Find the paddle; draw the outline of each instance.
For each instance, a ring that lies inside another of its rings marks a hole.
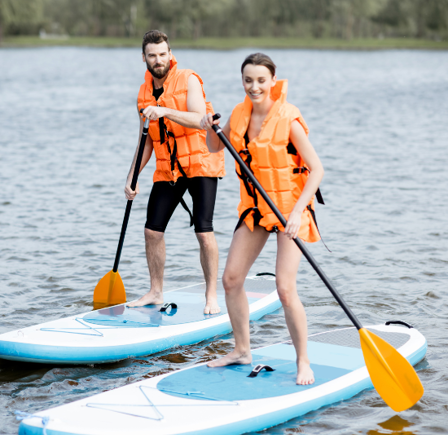
[[[412,365],[391,345],[373,333],[365,329],[339,294],[300,239],[297,237],[293,240],[340,305],[359,332],[362,350],[368,371],[375,389],[383,399],[394,411],[399,412],[407,409],[414,405],[423,395],[423,387]],[[212,125],[213,129],[237,162],[284,227],[286,227],[287,221],[229,141],[218,125]],[[220,118],[221,114],[214,114],[213,120]]]
[[[126,302],[126,294],[123,282],[118,272],[118,268],[126,231],[133,201],[128,199],[122,227],[114,264],[113,269],[104,276],[98,283],[94,291],[93,301],[95,309],[101,308],[107,306],[119,304]],[[131,185],[131,190],[135,190],[138,178],[140,166],[147,137],[150,120],[147,118],[144,124],[141,137]]]

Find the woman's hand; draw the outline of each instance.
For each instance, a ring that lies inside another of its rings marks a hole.
[[[214,120],[213,119],[213,114],[209,113],[208,113],[201,119],[200,124],[201,129],[206,130],[210,130],[212,129],[212,125],[218,125],[220,121],[218,120],[220,119]]]
[[[300,213],[294,209],[293,210],[289,216],[286,227],[284,232],[285,236],[292,240],[296,238],[300,229],[301,223],[301,213]]]
[[[124,190],[125,194],[127,200],[134,200],[135,196],[140,193],[139,190],[139,186],[137,181],[135,192],[131,188],[131,180],[128,180],[127,182]]]

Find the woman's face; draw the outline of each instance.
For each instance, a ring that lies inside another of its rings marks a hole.
[[[276,77],[271,75],[271,73],[267,67],[260,65],[247,64],[243,70],[242,79],[244,88],[246,93],[251,100],[253,104],[261,104],[269,97],[271,88],[275,86],[276,82]]]

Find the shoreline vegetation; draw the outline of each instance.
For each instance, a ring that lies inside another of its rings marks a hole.
[[[229,38],[221,37],[204,37],[196,39],[175,39],[170,41],[172,48],[226,50],[246,48],[309,49],[348,50],[378,50],[401,49],[444,50],[448,50],[448,40],[439,41],[415,38],[374,38],[344,39],[332,38],[254,37]],[[132,47],[140,48],[141,44],[141,38],[112,37],[73,37],[54,35],[48,35],[45,39],[38,36],[27,36],[3,37],[0,48],[27,48],[60,46],[77,47],[98,47],[109,48]]]

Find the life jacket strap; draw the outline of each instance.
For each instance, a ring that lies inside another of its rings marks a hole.
[[[327,246],[324,241],[321,234],[319,229],[318,226],[314,210],[312,209],[311,205],[308,205],[307,208],[309,211],[315,224],[319,234],[321,238],[321,240],[324,245],[329,252],[332,252]]]
[[[318,202],[319,203],[323,205],[325,205],[325,203],[323,197],[321,193],[320,188],[318,188],[315,195]],[[303,167],[294,168],[293,171],[294,174],[300,173],[301,174],[308,171],[309,173],[309,169],[307,167],[301,166]]]
[[[170,154],[171,170],[173,172],[175,168],[176,162],[180,172],[184,178],[188,178],[177,157],[177,142],[173,133],[168,131],[165,123],[163,117],[159,119],[159,124],[160,136],[161,144],[165,143],[165,138],[167,138],[166,142],[169,154]],[[193,215],[188,206],[183,198],[181,198],[180,203],[182,206],[188,213],[190,217],[190,227],[193,226]],[[171,150],[169,139],[171,137],[174,142],[173,149]],[[176,182],[169,182],[173,186]]]
[[[188,206],[183,198],[181,198],[180,203],[185,210],[187,211],[190,216],[190,227],[193,226],[193,215]]]
[[[254,213],[254,217],[253,215],[254,221],[254,226],[260,225],[259,224],[259,223],[262,217],[259,211],[257,206],[251,208],[249,208],[243,211],[234,230],[235,233],[237,230],[241,225],[249,214],[249,213],[253,211]]]

